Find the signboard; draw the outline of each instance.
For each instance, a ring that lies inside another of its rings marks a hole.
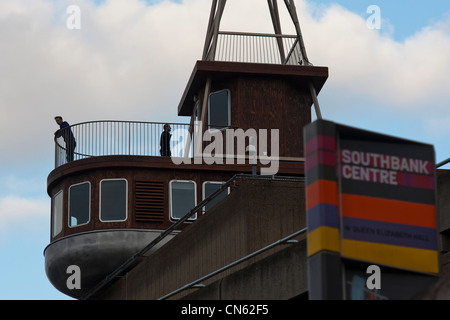
[[[435,176],[435,164],[434,146],[349,127],[323,120],[318,120],[305,127],[306,191],[308,238],[308,256],[314,265],[309,268],[316,268],[328,263],[329,270],[313,271],[312,278],[329,277],[343,272],[331,270],[346,267],[338,265],[343,258],[423,274],[435,276],[439,274],[439,257],[437,244]],[[325,252],[329,256],[320,258],[314,256]],[[332,269],[328,262],[334,260]]]

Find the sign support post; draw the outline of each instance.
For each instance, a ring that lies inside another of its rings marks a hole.
[[[310,299],[318,300],[329,299],[409,299],[436,280],[439,275],[439,260],[435,182],[435,161],[434,146],[354,128],[320,119],[304,127],[305,142],[306,202],[308,235],[307,239],[309,288]],[[375,289],[367,286],[368,270],[382,270],[380,275],[372,275],[381,278],[381,289]]]

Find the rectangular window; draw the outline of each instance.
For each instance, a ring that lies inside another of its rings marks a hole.
[[[61,190],[53,197],[52,202],[52,213],[53,219],[52,232],[52,236],[54,237],[59,234],[62,230],[62,226],[63,224],[62,220],[63,214],[63,191]]]
[[[204,182],[203,185],[203,200],[207,198],[215,192],[220,189],[225,182],[214,182],[208,181],[210,182]],[[212,200],[204,207],[206,213],[206,211],[207,211],[214,206],[223,199],[229,194],[229,188],[227,188],[224,190]]]
[[[69,187],[69,227],[74,227],[86,224],[90,221],[90,201],[91,203],[90,194],[90,182],[85,182],[79,184],[73,185]]]
[[[230,90],[222,90],[215,92],[211,93],[209,99],[209,107],[208,112],[210,129],[215,128],[220,129],[224,127],[230,126]]]
[[[103,222],[112,222],[125,221],[127,218],[127,198],[128,200],[127,191],[127,180],[123,179],[111,179],[109,180],[102,180],[100,183],[100,220]]]
[[[173,220],[179,220],[184,216],[192,209],[196,206],[196,183],[193,181],[180,181],[174,180],[170,182],[169,190],[170,198],[170,218]],[[194,220],[198,217],[196,213],[188,220]]]

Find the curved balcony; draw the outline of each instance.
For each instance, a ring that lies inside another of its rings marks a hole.
[[[164,130],[163,128],[166,123],[158,122],[146,122],[124,121],[104,120],[79,123],[60,130],[55,138],[55,168],[72,161],[93,157],[115,155],[152,156],[160,156],[160,144],[161,134]],[[172,123],[168,123],[172,128],[171,151],[173,156],[183,157],[185,154],[186,142],[189,135],[189,130],[190,124]]]

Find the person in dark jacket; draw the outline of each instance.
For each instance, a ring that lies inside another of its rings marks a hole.
[[[60,129],[55,132],[55,137],[63,137],[66,147],[66,158],[67,162],[70,162],[74,160],[74,152],[76,145],[76,141],[72,131],[69,124],[65,121],[62,120],[64,119],[60,116],[56,116],[55,119],[56,123],[60,126]]]
[[[164,128],[164,130],[161,135],[160,142],[160,152],[161,156],[171,156],[170,142],[171,138],[171,128],[169,124],[165,124],[163,128]]]

